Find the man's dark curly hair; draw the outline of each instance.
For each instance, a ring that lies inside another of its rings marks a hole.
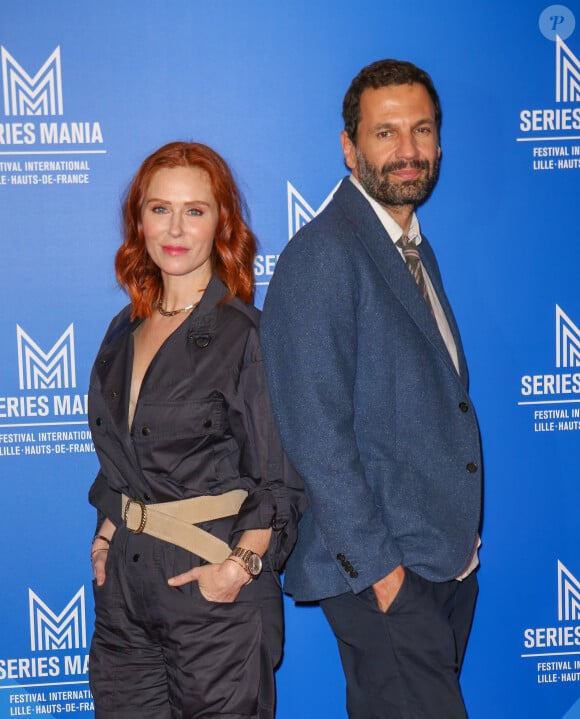
[[[360,121],[360,101],[363,91],[370,88],[377,89],[387,86],[417,83],[423,85],[427,91],[433,103],[437,130],[440,134],[442,114],[439,98],[430,76],[426,72],[409,62],[390,59],[383,59],[375,62],[363,68],[353,80],[344,98],[342,114],[344,121],[344,128],[351,141],[356,144],[358,125]]]

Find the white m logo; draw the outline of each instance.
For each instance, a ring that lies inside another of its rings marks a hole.
[[[3,46],[1,52],[2,73],[4,96],[4,110],[6,116],[63,115],[63,110],[60,47],[56,48],[35,75],[31,77]]]
[[[317,210],[314,210],[310,205],[294,187],[290,182],[287,182],[288,210],[288,223],[289,239],[291,239],[301,227],[305,225],[325,208],[331,200],[335,191],[340,183],[336,185]]]
[[[580,101],[580,62],[578,59],[559,36],[556,36],[556,102],[576,102]]]
[[[71,324],[48,352],[44,352],[24,331],[18,324],[17,329],[18,360],[19,368],[19,389],[38,389],[45,388],[56,389],[76,387],[76,378],[73,323]]]
[[[556,305],[556,367],[575,367],[580,366],[580,330],[558,305]]]
[[[580,617],[580,583],[562,563],[558,559],[558,619],[568,621],[577,621]]]
[[[55,613],[29,588],[30,631],[31,639],[31,651],[43,651],[59,649],[79,649],[86,648],[86,628],[84,588],[82,586],[59,615]]]

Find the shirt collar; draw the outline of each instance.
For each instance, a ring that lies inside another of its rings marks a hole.
[[[382,205],[368,194],[357,178],[351,174],[350,179],[353,184],[361,193],[369,203],[375,212],[394,244],[403,236],[403,230]],[[415,212],[413,212],[408,234],[409,239],[414,241],[418,246],[421,242],[421,238],[419,222]]]

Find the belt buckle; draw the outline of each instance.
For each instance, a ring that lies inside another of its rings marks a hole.
[[[146,525],[147,519],[147,509],[145,504],[141,500],[129,498],[125,506],[123,514],[123,519],[127,525],[127,519],[130,505],[133,503],[139,505],[141,512],[141,517],[139,525],[136,529],[130,529],[128,526],[127,529],[132,533],[138,534],[142,533]]]

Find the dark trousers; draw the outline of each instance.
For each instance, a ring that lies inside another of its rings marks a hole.
[[[349,593],[321,601],[322,608],[336,637],[347,682],[347,706],[349,719],[466,719],[466,713],[458,682],[458,678],[471,625],[478,589],[475,572],[462,582],[433,583],[406,569],[405,579],[395,600],[386,614],[379,610],[372,587],[357,595]]]
[[[274,668],[281,656],[283,624],[281,592],[277,578],[269,571],[242,589],[234,603],[210,603],[201,594],[196,582],[177,588],[167,586],[167,579],[190,568],[195,558],[189,552],[143,534],[128,534],[124,527],[119,527],[114,536],[107,561],[107,579],[102,587],[95,586],[95,628],[90,651],[89,676],[95,703],[95,719],[273,719],[275,704]]]

